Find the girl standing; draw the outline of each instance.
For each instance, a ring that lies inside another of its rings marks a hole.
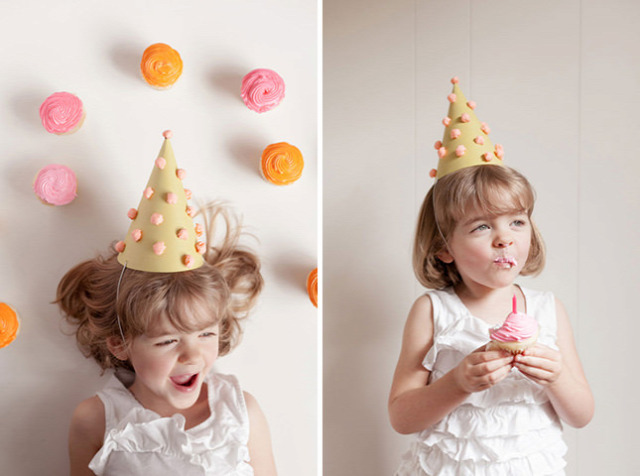
[[[431,290],[414,302],[405,326],[402,347],[390,392],[389,412],[392,425],[400,434],[417,433],[396,474],[401,476],[418,475],[559,475],[564,473],[566,445],[563,441],[561,421],[578,428],[590,422],[594,411],[593,398],[577,353],[569,320],[562,304],[550,293],[522,288],[515,283],[516,277],[539,273],[544,265],[544,249],[540,235],[533,221],[534,192],[524,176],[502,164],[502,146],[490,144],[488,125],[478,122],[474,112],[475,104],[466,101],[454,78],[444,139],[436,144],[440,158],[438,170],[431,173],[438,180],[426,195],[420,214],[413,251],[414,270],[420,283]],[[534,317],[541,328],[537,343],[520,355],[485,350],[490,329],[502,322],[509,311],[514,293],[523,311]]]

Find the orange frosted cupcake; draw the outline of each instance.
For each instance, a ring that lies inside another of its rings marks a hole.
[[[142,75],[146,82],[153,87],[159,89],[168,89],[178,80],[182,73],[183,63],[178,52],[169,46],[163,43],[157,43],[148,47],[143,54],[140,67]]]
[[[0,349],[8,345],[14,341],[18,334],[20,325],[18,316],[14,309],[5,303],[0,303]]]
[[[268,181],[279,186],[291,184],[296,181],[301,177],[304,165],[304,161],[300,150],[296,147],[285,142],[270,144],[262,153],[261,162],[261,171],[264,178]]]
[[[310,272],[307,278],[307,290],[310,300],[316,308],[318,305],[318,269],[316,268]]]

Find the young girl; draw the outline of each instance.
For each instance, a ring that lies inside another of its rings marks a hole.
[[[70,323],[75,326],[78,345],[86,356],[92,356],[103,369],[115,369],[114,374],[101,392],[79,404],[72,418],[69,439],[71,474],[140,475],[156,474],[207,475],[276,475],[267,422],[255,399],[241,389],[235,377],[210,372],[215,361],[233,348],[241,334],[240,321],[252,307],[263,286],[258,257],[239,246],[239,223],[220,205],[214,204],[204,208],[209,230],[207,241],[213,241],[214,225],[225,225],[220,244],[207,243],[201,264],[182,271],[141,271],[146,265],[136,266],[135,240],[125,246],[130,255],[124,255],[125,243],[117,244],[118,252],[84,262],[71,269],[58,284],[57,301]],[[157,163],[158,174],[174,162],[166,142]],[[155,189],[156,207],[172,192],[160,193],[160,181],[155,185],[151,176],[150,187]],[[154,224],[141,230],[140,244],[161,226]],[[166,209],[185,208],[171,197]],[[142,204],[130,217],[141,218],[146,205]],[[171,221],[171,211],[164,211],[163,224]],[[171,256],[171,250],[163,248],[158,257]],[[186,239],[184,235],[175,239],[181,243]],[[172,247],[168,237],[165,246]]]
[[[393,428],[402,434],[417,433],[411,448],[405,455],[396,475],[563,475],[565,447],[560,421],[581,428],[591,420],[594,409],[593,398],[578,357],[569,320],[562,304],[550,293],[522,288],[513,282],[518,276],[538,274],[544,266],[543,242],[532,219],[534,192],[524,176],[498,162],[472,161],[448,172],[441,161],[449,159],[442,152],[437,181],[427,194],[420,212],[413,252],[414,270],[418,279],[429,291],[414,303],[405,326],[402,347],[390,391],[389,412]],[[516,357],[503,351],[486,351],[489,330],[503,321],[509,312],[514,293],[521,311],[535,317],[541,327],[537,344]],[[452,123],[459,116],[450,109]],[[438,144],[438,148],[453,146]]]

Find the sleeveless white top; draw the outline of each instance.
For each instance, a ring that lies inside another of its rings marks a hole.
[[[417,434],[408,452],[404,456],[395,476],[463,476],[564,475],[566,445],[563,440],[561,423],[542,386],[528,379],[514,367],[504,380],[484,391],[473,393],[460,405],[439,422]],[[489,324],[471,314],[451,288],[428,292],[433,307],[434,333],[433,345],[423,360],[423,366],[430,371],[430,382],[435,381],[458,365],[465,356],[489,341]],[[557,350],[556,339],[557,326],[555,300],[553,293],[522,289],[526,302],[526,312],[537,320],[540,327],[539,342]]]
[[[249,434],[249,421],[243,393],[236,378],[230,375],[212,373],[204,380],[208,386],[208,399],[211,414],[207,420],[188,430],[184,429],[186,420],[180,413],[167,418],[143,407],[119,379],[114,375],[98,395],[105,407],[105,429],[104,444],[89,464],[89,468],[98,475],[129,475],[176,475],[185,476],[208,475],[225,476],[230,475],[253,476],[253,470],[249,463],[249,453],[247,445]]]

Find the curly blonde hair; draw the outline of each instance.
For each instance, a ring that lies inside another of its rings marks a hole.
[[[462,169],[447,175],[437,181],[428,192],[420,210],[413,248],[413,267],[416,277],[423,286],[430,289],[440,289],[460,283],[462,279],[454,263],[445,263],[438,258],[438,254],[446,249],[448,240],[456,225],[465,215],[470,207],[481,210],[488,215],[497,215],[514,211],[527,213],[532,227],[531,245],[527,261],[521,272],[524,276],[538,274],[544,268],[545,260],[544,244],[539,231],[532,218],[535,201],[535,192],[527,179],[514,169],[504,166],[475,166]]]
[[[55,302],[60,306],[67,321],[74,327],[78,346],[86,357],[93,357],[102,369],[123,367],[133,371],[129,362],[117,359],[110,351],[107,345],[108,338],[120,338],[119,316],[123,334],[128,344],[132,338],[146,333],[160,315],[166,317],[173,326],[182,331],[193,331],[196,324],[189,316],[197,303],[211,318],[211,324],[219,324],[219,355],[226,355],[237,345],[242,334],[240,323],[253,307],[263,286],[259,259],[253,252],[240,246],[241,229],[239,220],[221,203],[213,203],[202,208],[199,213],[203,215],[208,233],[203,265],[197,269],[175,273],[152,273],[128,269],[124,274],[116,300],[118,283],[123,269],[115,252],[80,263],[65,274],[59,283]]]

